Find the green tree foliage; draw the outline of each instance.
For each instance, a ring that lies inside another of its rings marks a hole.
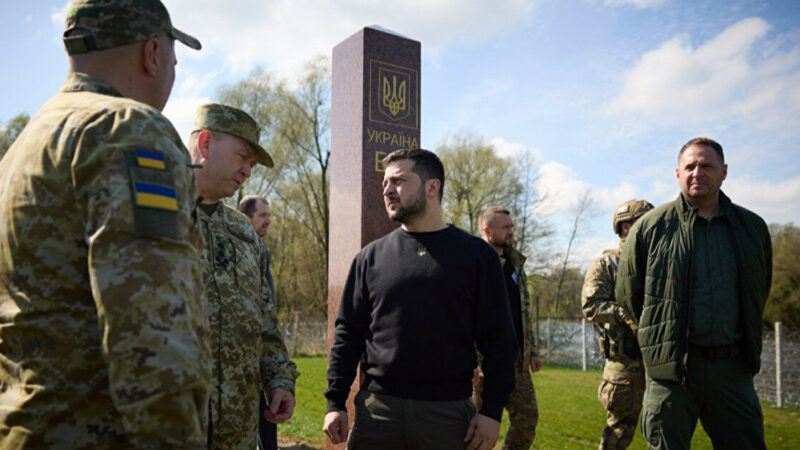
[[[798,263],[797,256],[800,252],[800,229],[792,223],[782,225],[772,223],[769,227],[772,240],[773,254],[773,276],[772,287],[769,298],[766,304],[764,314],[764,321],[770,324],[781,321],[787,329],[800,330],[800,263]]]
[[[30,118],[28,114],[22,113],[10,119],[5,125],[0,124],[0,158],[5,155],[6,152],[14,142],[27,124]]]
[[[299,313],[304,317],[322,319],[326,316],[329,219],[328,205],[329,195],[329,166],[330,74],[329,59],[320,56],[306,64],[295,88],[262,70],[256,70],[249,77],[221,90],[219,98],[221,102],[237,106],[250,113],[262,127],[261,144],[269,150],[275,161],[275,168],[267,169],[259,166],[239,194],[252,193],[263,195],[271,202],[273,223],[268,233],[267,244],[273,255],[272,267],[280,310],[284,316]]]
[[[443,207],[446,220],[479,236],[478,219],[481,211],[492,204],[510,209],[515,222],[515,246],[526,254],[536,253],[531,259],[533,269],[537,266],[536,245],[541,239],[550,235],[551,231],[548,225],[532,213],[536,204],[540,199],[534,188],[536,177],[536,161],[523,157],[517,158],[503,157],[498,154],[495,148],[482,137],[468,132],[460,132],[449,136],[437,147],[436,152],[444,164],[446,177],[443,203]]]
[[[540,317],[556,317],[580,319],[582,315],[580,301],[585,274],[582,270],[576,267],[568,267],[562,272],[561,267],[547,272],[539,272],[528,276],[533,288],[532,298],[539,297],[539,311]],[[561,303],[556,306],[556,299],[560,290]]]

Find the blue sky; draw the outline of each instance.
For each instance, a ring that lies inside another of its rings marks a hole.
[[[298,0],[165,0],[176,26],[198,37],[205,47],[199,53],[179,46],[176,84],[165,113],[186,136],[197,105],[214,98],[220,85],[238,81],[258,65],[290,80],[313,55],[330,54],[332,47],[365,26],[377,24],[422,42],[422,147],[435,148],[447,134],[466,129],[490,139],[503,154],[523,154],[536,159],[541,173],[537,187],[549,200],[539,209],[555,226],[560,237],[566,234],[573,204],[584,190],[590,189],[599,211],[580,237],[574,260],[583,265],[604,248],[616,245],[609,219],[616,205],[631,198],[645,198],[657,204],[673,199],[678,191],[674,173],[677,150],[689,139],[703,134],[720,141],[725,149],[730,173],[722,188],[737,202],[762,215],[769,222],[800,222],[800,5],[799,1],[557,0],[440,0],[436,1]],[[66,59],[60,39],[66,0],[1,3],[0,11],[7,25],[0,30],[6,56],[0,76],[0,122],[22,112],[34,113],[58,88],[66,73]]]

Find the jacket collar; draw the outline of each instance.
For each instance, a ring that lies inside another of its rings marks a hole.
[[[525,266],[526,257],[523,254],[514,248],[506,248],[503,252],[503,257],[510,261],[513,266],[518,270]]]
[[[685,199],[681,193],[679,193],[675,203],[680,216],[683,222],[688,222],[692,215],[696,214],[696,208],[692,208]],[[722,214],[728,217],[732,217],[733,212],[731,200],[726,196],[722,190],[719,191],[719,203]]]
[[[105,81],[83,73],[70,73],[67,77],[61,87],[60,92],[92,92],[104,95],[119,97],[123,97],[123,94],[120,92],[110,84]]]

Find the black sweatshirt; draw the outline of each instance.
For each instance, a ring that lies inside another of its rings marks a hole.
[[[513,365],[518,352],[502,270],[496,252],[483,241],[451,225],[442,230],[424,233],[412,233],[399,229],[367,245],[354,259],[347,278],[335,326],[334,342],[331,348],[327,376],[329,386],[325,393],[329,410],[343,410],[361,355],[366,354],[362,369],[366,375],[362,389],[408,399],[447,401],[469,398],[472,392],[471,377],[477,363],[475,347],[485,356],[482,365],[485,378],[481,413],[498,421],[514,383]]]

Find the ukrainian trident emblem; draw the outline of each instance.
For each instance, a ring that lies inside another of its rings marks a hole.
[[[393,117],[396,117],[400,111],[405,111],[407,108],[407,80],[403,79],[398,83],[398,77],[394,74],[391,75],[383,74],[382,81],[382,103],[384,107],[386,107]]]
[[[370,60],[369,87],[369,121],[417,130],[419,125],[419,79],[417,70],[377,60]]]

